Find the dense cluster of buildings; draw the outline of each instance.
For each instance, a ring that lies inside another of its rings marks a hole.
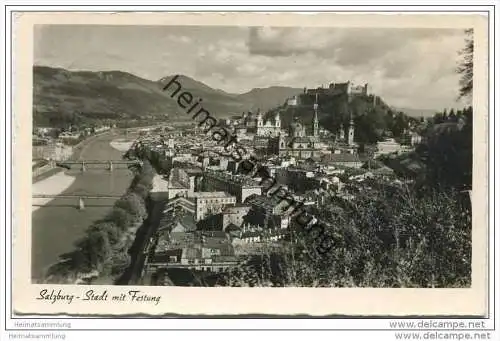
[[[163,134],[149,133],[139,138],[132,148],[136,154],[149,158],[159,171],[153,182],[152,199],[165,204],[163,214],[156,233],[147,252],[145,272],[151,274],[177,269],[183,269],[200,273],[216,273],[229,271],[237,265],[240,258],[260,252],[262,246],[279,247],[290,242],[289,231],[294,227],[293,216],[294,206],[288,201],[276,196],[264,185],[265,179],[258,173],[241,172],[241,161],[234,160],[222,150],[219,144],[193,124],[193,128]],[[358,153],[358,146],[354,140],[355,126],[352,120],[336,134],[336,138],[326,137],[322,134],[318,118],[318,96],[346,92],[350,94],[367,93],[367,85],[360,88],[348,83],[331,85],[326,89],[317,89],[304,92],[315,96],[313,119],[310,132],[300,120],[295,120],[290,127],[282,127],[279,113],[265,122],[261,112],[243,114],[223,122],[238,136],[238,141],[258,163],[271,176],[274,188],[285,189],[294,202],[306,207],[319,207],[333,197],[342,200],[352,200],[360,183],[376,178],[388,180],[394,179],[393,171],[384,165],[373,166],[369,156]],[[377,150],[379,154],[400,152],[405,148],[392,140],[380,142]],[[417,137],[408,136],[412,145],[418,143]]]

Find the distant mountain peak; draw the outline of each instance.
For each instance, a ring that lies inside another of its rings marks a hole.
[[[102,118],[111,119],[119,119],[125,117],[137,118],[144,116],[156,115],[163,117],[167,112],[173,119],[178,115],[185,115],[175,99],[163,90],[160,83],[164,85],[177,75],[170,75],[163,77],[156,81],[145,79],[130,73],[118,70],[106,71],[72,71],[61,68],[35,65],[33,69],[34,94],[33,99],[33,106],[35,123],[41,125],[58,125],[65,126],[70,119],[77,113],[79,119],[83,121],[98,120]],[[193,97],[203,98],[203,106],[217,117],[225,117],[229,115],[259,108],[264,111],[274,108],[282,104],[290,96],[297,93],[298,89],[274,86],[267,88],[261,88],[245,94],[231,94],[219,89],[215,89],[204,83],[186,75],[180,74],[177,80],[185,90],[192,92]]]

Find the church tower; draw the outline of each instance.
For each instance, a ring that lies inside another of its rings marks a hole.
[[[262,112],[261,114],[260,109],[258,109],[257,116],[257,127],[262,127],[263,125],[263,121]]]
[[[344,127],[341,123],[341,125],[338,132],[338,139],[339,143],[341,141],[343,142],[345,138],[345,134]]]
[[[319,136],[319,124],[317,112],[318,112],[318,94],[316,94],[316,99],[314,104],[314,108],[313,127],[313,136],[315,137]]]
[[[280,133],[279,132],[278,138],[279,146],[278,148],[281,152],[281,150],[285,150],[286,148],[286,141],[284,136]]]
[[[281,122],[279,112],[277,112],[275,118],[275,127],[277,128],[281,128]]]
[[[354,143],[354,123],[352,119],[353,118],[351,118],[348,129],[348,145],[352,146]]]

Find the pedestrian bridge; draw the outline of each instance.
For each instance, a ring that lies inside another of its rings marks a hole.
[[[116,165],[126,165],[127,167],[130,165],[138,165],[142,166],[142,161],[138,160],[69,160],[57,162],[54,164],[61,167],[70,168],[76,165],[80,167],[81,171],[86,171],[89,165],[93,165],[98,167],[103,166],[108,170],[112,171]]]
[[[92,199],[92,200],[115,199],[115,200],[121,198],[121,196],[113,195],[90,194],[89,195],[81,194],[63,194],[59,195],[37,194],[33,194],[32,197],[33,199],[40,198],[52,198],[71,199],[75,200],[75,206],[81,210],[85,209],[85,202]]]

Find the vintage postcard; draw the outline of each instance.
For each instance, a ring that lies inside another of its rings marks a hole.
[[[141,314],[218,315],[253,314],[273,315],[476,316],[487,315],[488,271],[488,17],[480,15],[397,14],[161,13],[17,13],[13,21],[13,208],[12,301],[14,314],[119,315]]]

